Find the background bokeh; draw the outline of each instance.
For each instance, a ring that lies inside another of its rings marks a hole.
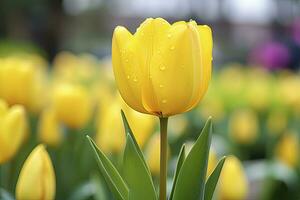
[[[17,104],[24,106],[27,118],[28,132],[18,152],[4,163],[0,162],[1,174],[0,188],[3,198],[14,198],[16,182],[23,162],[33,148],[41,142],[46,144],[55,169],[57,184],[56,199],[112,199],[98,170],[92,152],[85,139],[85,134],[91,135],[100,147],[118,165],[125,140],[120,113],[121,107],[125,112],[141,147],[144,151],[155,181],[159,178],[159,151],[158,122],[155,118],[137,113],[128,108],[118,95],[111,68],[111,41],[113,29],[118,25],[126,26],[132,33],[146,17],[163,17],[170,22],[194,19],[199,24],[208,24],[213,30],[214,47],[213,52],[213,77],[207,94],[198,107],[189,113],[171,118],[169,128],[169,178],[171,183],[177,155],[183,142],[190,146],[197,137],[207,118],[211,115],[214,120],[214,131],[208,173],[212,170],[219,158],[224,155],[233,155],[226,162],[215,198],[223,200],[262,199],[300,199],[300,137],[300,0],[154,0],[150,1],[134,0],[0,0],[0,98],[11,107]]]

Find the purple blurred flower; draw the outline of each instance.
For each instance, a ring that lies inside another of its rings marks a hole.
[[[250,63],[261,65],[266,68],[271,70],[274,69],[278,69],[286,67],[289,63],[290,59],[290,53],[287,47],[283,44],[279,42],[275,41],[271,41],[263,44],[253,49],[250,55],[249,59]]]

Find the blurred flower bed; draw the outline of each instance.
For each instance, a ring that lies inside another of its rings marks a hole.
[[[52,160],[56,179],[56,199],[111,199],[110,193],[98,171],[92,152],[84,136],[92,136],[104,152],[109,155],[117,166],[120,161],[119,153],[124,149],[125,137],[120,112],[123,109],[135,134],[138,143],[143,150],[154,179],[157,183],[159,174],[159,146],[158,121],[152,116],[138,113],[127,106],[116,91],[110,60],[100,60],[89,54],[74,55],[68,52],[62,52],[57,55],[51,64],[35,54],[24,54],[0,57],[0,137],[1,199],[13,199],[22,184],[16,182],[27,182],[33,186],[28,193],[34,193],[43,186],[25,179],[17,181],[24,162],[34,147],[41,143],[45,144]],[[184,115],[176,116],[170,119],[169,171],[174,172],[178,153],[182,142],[188,140],[187,148],[193,143],[208,116],[213,116],[214,132],[210,156],[208,174],[212,171],[218,159],[224,155],[233,155],[226,160],[215,199],[227,200],[258,199],[299,199],[300,173],[299,167],[300,93],[300,75],[289,71],[281,70],[272,73],[261,68],[253,66],[244,66],[233,63],[214,71],[213,79],[207,94],[197,109]],[[34,173],[27,168],[27,173],[32,173],[39,180],[48,178],[43,174]],[[170,185],[172,181],[170,173]]]

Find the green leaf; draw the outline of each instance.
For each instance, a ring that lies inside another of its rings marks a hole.
[[[178,175],[183,163],[186,156],[185,149],[185,144],[183,144],[180,151],[177,163],[174,177],[173,182],[172,191],[171,189],[170,199],[173,199],[173,195],[174,193],[175,187],[177,180]]]
[[[132,200],[153,200],[157,199],[156,193],[154,187],[151,176],[149,174],[143,162],[143,160],[139,154],[137,149],[132,138],[129,134],[127,134],[125,152],[124,151],[123,164],[123,172],[124,178],[129,188],[129,199]]]
[[[179,173],[175,187],[174,195],[172,200],[180,200],[184,199],[193,200],[202,200],[204,197],[204,189],[207,169],[208,157],[210,145],[212,126],[211,118],[209,118],[206,123],[199,137],[184,161]]]
[[[126,184],[115,167],[114,166],[105,155],[97,146],[92,139],[88,136],[87,137],[93,149],[97,159],[98,165],[108,185],[114,196],[117,200],[128,200],[129,198],[129,192],[128,188]]]
[[[205,189],[204,200],[211,200],[213,196],[215,189],[219,179],[219,177],[221,173],[226,157],[223,157],[218,163],[212,174],[209,177],[205,185]]]
[[[150,177],[151,175],[151,174],[148,166],[143,155],[142,151],[141,151],[139,146],[132,131],[132,129],[131,129],[125,114],[123,110],[121,110],[121,114],[125,130],[126,134],[126,137],[128,133],[129,134],[137,151],[137,152],[141,158],[143,163],[147,170],[147,174],[148,173]]]

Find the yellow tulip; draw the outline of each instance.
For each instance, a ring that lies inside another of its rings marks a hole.
[[[81,128],[85,126],[89,120],[91,116],[92,112],[92,103],[88,93],[86,90],[78,85],[69,84],[65,83],[61,83],[56,86],[53,93],[53,104],[58,120],[62,122],[66,125],[71,128]]]
[[[197,25],[195,21],[185,22],[182,21],[171,24],[161,18],[154,19],[150,18],[143,22],[137,30],[135,34],[131,34],[125,27],[118,26],[114,31],[112,45],[112,60],[115,78],[121,95],[127,104],[136,111],[156,115],[161,117],[165,117],[185,112],[190,110],[197,105],[204,95],[208,87],[211,75],[212,47],[212,36],[211,29],[205,25],[201,26]]]
[[[289,133],[284,134],[281,139],[277,145],[276,150],[275,148],[276,157],[281,161],[287,165],[291,167],[296,167],[299,163],[299,151],[300,149],[299,138],[298,138],[296,133],[292,133],[288,132]]]
[[[46,150],[44,145],[38,145],[30,154],[26,160],[21,170],[18,181],[16,187],[16,200],[51,200],[55,198],[55,175],[51,160]]]
[[[122,150],[124,146],[125,142],[125,132],[121,116],[121,108],[125,112],[128,122],[131,128],[140,147],[143,148],[145,144],[151,135],[155,125],[155,117],[139,113],[128,107],[121,99],[119,95],[116,97],[111,97],[110,101],[105,100],[106,104],[100,103],[100,107],[98,113],[98,123],[96,139],[97,143],[101,148],[104,152],[111,153],[116,153]]]
[[[148,164],[150,170],[152,174],[158,176],[160,173],[160,134],[156,133],[151,137],[146,149],[145,156],[146,154],[146,160]],[[169,158],[170,152],[170,148],[168,145],[167,149],[168,155],[167,157]]]
[[[207,169],[207,177],[209,177],[211,175],[217,164],[217,156],[215,151],[213,151],[215,150],[211,148],[209,154],[208,164]]]
[[[26,121],[25,111],[23,107],[19,105],[12,106],[10,110],[4,101],[0,100],[0,164],[8,161],[14,157],[14,156],[20,148],[25,139],[26,135],[27,122]]]
[[[248,192],[248,183],[247,178],[245,174],[244,169],[241,163],[236,157],[232,156],[228,157],[227,157],[225,162],[221,173],[219,185],[220,199],[225,200],[243,200],[247,198]]]
[[[249,144],[253,143],[257,139],[258,133],[258,122],[256,114],[253,111],[249,110],[238,110],[231,115],[229,121],[229,133],[233,140],[241,144]]]
[[[19,104],[23,105],[31,111],[36,112],[40,109],[43,103],[43,95],[40,94],[44,91],[43,87],[45,86],[45,77],[44,79],[45,72],[43,67],[39,61],[38,63],[35,59],[24,57],[18,57],[10,57],[0,60],[0,97],[6,100],[9,105]]]
[[[62,133],[60,128],[59,123],[56,117],[54,110],[50,108],[46,109],[41,113],[41,114],[38,125],[38,136],[40,141],[50,146],[57,146],[61,143],[62,137]]]
[[[128,122],[130,126],[140,147],[143,148],[145,144],[151,135],[155,125],[155,121],[156,119],[152,116],[147,115],[137,112],[134,110],[130,108],[124,110],[128,119]]]
[[[99,120],[97,129],[96,140],[97,145],[100,147],[103,152],[108,153],[117,153],[121,151],[124,147],[125,141],[125,134],[121,116],[120,114],[121,108],[120,102],[119,102],[117,98],[116,100],[110,102],[110,104],[107,104],[105,108],[103,108],[99,111],[100,113],[98,118]]]

